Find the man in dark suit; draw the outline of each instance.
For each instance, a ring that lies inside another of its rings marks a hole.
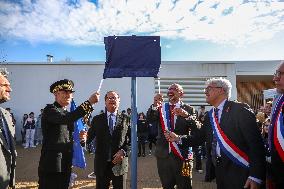
[[[203,137],[207,142],[212,161],[215,166],[216,181],[218,189],[238,189],[242,188],[259,189],[265,181],[265,160],[264,145],[259,131],[257,127],[255,115],[246,104],[230,101],[229,100],[231,93],[231,84],[227,79],[221,78],[214,78],[207,81],[205,91],[207,103],[211,104],[214,108],[206,114],[205,122],[202,128]],[[168,139],[172,141],[178,140],[178,135],[171,133]],[[182,143],[189,143],[189,138],[187,137],[182,138]]]
[[[254,114],[247,104],[229,101],[232,86],[229,80],[222,78],[214,78],[207,81],[207,87],[205,88],[206,102],[213,106],[215,109],[210,111],[207,115],[205,125],[207,133],[207,140],[208,144],[212,144],[210,153],[212,157],[213,164],[215,165],[216,179],[218,189],[227,189],[252,188],[250,189],[260,188],[261,184],[265,181],[265,160],[264,145],[259,131],[257,127],[256,120]],[[221,141],[226,137],[231,143],[227,141],[228,145]],[[229,146],[235,150],[233,151],[228,151]],[[243,157],[244,161],[240,162],[240,156]],[[223,133],[222,137],[217,133]]]
[[[284,153],[283,142],[284,138],[283,133],[279,132],[280,127],[283,127],[283,124],[280,124],[281,122],[283,123],[284,119],[283,115],[284,108],[281,102],[282,102],[284,98],[283,93],[284,95],[284,61],[281,61],[280,65],[277,68],[276,73],[275,71],[273,80],[276,86],[277,92],[279,93],[273,102],[273,105],[271,117],[271,125],[269,129],[269,142],[271,150],[271,154],[272,174],[272,178],[276,185],[277,189],[284,188],[284,177],[283,179],[284,171]],[[276,119],[278,115],[279,119]],[[278,144],[282,143],[282,146]],[[278,114],[281,112],[283,114]],[[279,104],[279,106],[276,105]]]
[[[99,94],[97,93],[92,94],[88,100],[83,103],[73,112],[68,112],[66,107],[70,104],[73,97],[73,92],[74,83],[70,80],[65,79],[53,83],[50,87],[50,92],[54,94],[55,98],[55,102],[52,104],[48,104],[44,109],[42,115],[42,127],[43,141],[38,171],[39,177],[39,189],[68,189],[71,173],[73,150],[73,140],[74,122],[84,116],[89,116],[93,109],[92,105],[98,102],[99,98]],[[84,140],[86,133],[82,132],[80,137]]]
[[[8,111],[0,107],[0,189],[5,189],[9,187],[11,188],[15,188],[15,176],[16,158],[15,137],[15,129],[11,115]],[[3,103],[9,100],[10,100],[10,93],[12,90],[10,86],[10,83],[7,78],[7,74],[8,74],[5,69],[0,69],[0,103]]]
[[[152,122],[158,122],[158,132],[155,155],[157,160],[158,173],[162,184],[162,187],[166,189],[173,189],[176,184],[178,189],[188,189],[192,188],[191,180],[192,176],[192,163],[193,159],[191,146],[198,145],[197,140],[195,140],[195,132],[197,125],[196,117],[194,108],[182,102],[181,99],[184,93],[181,85],[174,83],[168,89],[167,95],[170,102],[167,103],[163,103],[162,94],[157,94],[154,98],[154,104],[147,110],[147,121]],[[186,136],[192,133],[188,137],[191,143],[187,144],[178,142],[174,144],[169,142],[167,139],[170,132],[174,132],[180,136]],[[174,153],[179,150],[182,153]],[[164,118],[162,121],[161,116],[162,114]],[[184,174],[186,172],[189,174]]]
[[[207,87],[205,88],[206,102],[214,107],[206,116],[204,124],[204,128],[206,133],[207,142],[212,161],[215,166],[217,189],[235,189],[246,188],[255,189],[260,188],[261,184],[265,182],[265,160],[264,145],[259,131],[257,127],[256,120],[254,114],[247,104],[229,101],[232,86],[228,79],[220,78],[214,78],[208,80],[206,83]]]
[[[92,121],[91,126],[88,131],[87,139],[87,143],[90,143],[96,136],[95,166],[96,165],[95,171],[96,177],[96,189],[104,189],[109,188],[111,179],[112,181],[113,189],[121,189],[125,187],[126,174],[128,170],[127,145],[127,138],[129,130],[129,125],[127,125],[127,116],[118,112],[120,102],[120,98],[116,91],[108,91],[105,96],[105,101],[106,111],[102,114],[95,116]]]

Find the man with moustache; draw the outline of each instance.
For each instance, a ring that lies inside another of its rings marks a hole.
[[[148,110],[147,113],[147,121],[152,122],[158,122],[158,132],[155,155],[157,160],[158,173],[162,184],[162,187],[166,189],[172,189],[176,186],[180,189],[192,189],[192,183],[191,185],[193,159],[191,147],[199,144],[197,139],[198,138],[196,131],[198,123],[196,117],[194,108],[182,102],[181,99],[184,93],[181,85],[174,83],[168,89],[167,95],[169,102],[163,103],[163,98],[161,94],[157,94],[154,98],[154,102]],[[178,134],[177,141],[169,141],[169,136],[172,132]],[[189,140],[188,144],[181,142],[181,138],[186,136]]]
[[[280,65],[277,68],[274,74],[273,80],[275,84],[278,94],[276,98],[274,99],[273,104],[271,118],[271,125],[269,129],[269,144],[271,153],[272,175],[272,179],[275,183],[277,189],[284,188],[284,177],[283,179],[284,171],[284,139],[283,128],[284,130],[283,123],[284,119],[283,114],[284,109],[283,105],[284,99],[284,61],[281,61]]]
[[[52,104],[47,104],[42,113],[42,127],[43,141],[38,171],[39,177],[39,189],[68,189],[72,168],[73,146],[73,140],[74,122],[80,118],[89,115],[93,110],[92,105],[98,102],[99,98],[99,94],[97,93],[92,94],[89,98],[72,112],[67,112],[67,106],[70,104],[73,97],[74,90],[73,89],[74,85],[73,81],[66,79],[57,81],[50,86],[50,92],[55,96],[55,102]],[[81,132],[80,135],[81,140],[86,139],[86,132]]]
[[[129,134],[129,128],[127,115],[118,112],[120,102],[120,98],[117,92],[113,91],[108,91],[105,96],[105,112],[94,117],[91,123],[91,127],[88,131],[87,143],[90,143],[96,137],[95,165],[96,183],[96,189],[105,189],[110,187],[110,181],[112,181],[113,189],[120,189],[125,188],[126,180],[126,174],[128,170],[127,143],[127,137]]]
[[[16,156],[16,149],[15,145],[16,145],[14,138],[15,138],[15,128],[11,115],[8,111],[1,107],[0,108],[0,189],[15,188],[15,178]],[[10,83],[7,78],[8,74],[9,73],[5,70],[7,69],[0,68],[0,103],[3,103],[10,100],[10,93],[12,90],[10,84]]]
[[[206,115],[204,124],[202,128],[202,132],[210,150],[206,150],[211,154],[212,161],[215,166],[217,189],[238,189],[242,188],[259,189],[265,181],[265,157],[264,146],[260,132],[257,127],[255,115],[254,114],[247,104],[231,101],[229,99],[231,95],[231,84],[228,79],[220,78],[213,78],[208,80],[207,79],[205,91],[206,102],[213,106],[213,108]],[[171,133],[169,140],[177,140],[177,135]],[[183,138],[182,143],[188,143],[188,138]]]

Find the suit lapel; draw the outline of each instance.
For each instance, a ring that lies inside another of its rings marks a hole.
[[[14,142],[13,137],[14,129],[12,125],[13,125],[10,115],[8,115],[8,112],[2,108],[0,110],[3,116],[3,121],[6,122],[2,124],[6,124],[7,128],[7,133],[6,133],[11,140],[10,141],[12,145],[11,146],[11,147],[14,152],[15,140]],[[0,136],[0,141],[5,148],[10,152],[10,149],[3,134],[2,133],[1,131]],[[12,131],[13,133],[10,132]]]
[[[176,125],[179,119],[181,119],[181,116],[174,116],[176,117],[175,122],[175,129],[177,125]],[[180,104],[180,108],[185,109],[184,105],[185,107],[185,105],[181,100]]]
[[[121,114],[117,112],[116,117],[116,121],[115,126],[113,130],[113,133],[116,132],[117,129],[121,121],[120,122],[121,116]]]
[[[1,131],[0,136],[0,142],[5,148],[6,149],[9,151],[9,148],[5,138],[4,137],[4,136]]]
[[[230,115],[231,103],[231,102],[227,100],[224,105],[221,117],[220,123],[220,127],[223,128],[224,128],[224,124],[225,126],[227,122]]]
[[[104,116],[104,120],[103,118],[104,122],[103,126],[104,125],[105,126],[105,130],[107,130],[109,134],[110,135],[111,135],[110,132],[108,120],[107,111],[106,111],[103,116]]]
[[[11,117],[10,112],[9,114],[6,110],[4,113],[3,111],[3,118],[6,124],[11,135],[13,136],[15,135],[15,131]]]

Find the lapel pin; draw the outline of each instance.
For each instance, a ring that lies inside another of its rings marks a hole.
[[[230,109],[230,107],[227,107],[226,112],[228,113]]]

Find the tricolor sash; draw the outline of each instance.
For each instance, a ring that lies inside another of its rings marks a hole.
[[[284,162],[284,132],[283,119],[283,115],[282,110],[284,102],[284,95],[281,95],[276,102],[272,115],[271,125],[272,129],[272,138],[274,146],[276,150],[283,162]]]
[[[169,103],[163,103],[162,106],[159,107],[160,119],[161,125],[163,132],[168,132],[171,130],[170,119],[170,108]],[[181,159],[181,160],[186,161],[193,158],[192,148],[190,147],[189,146],[188,153],[188,154],[186,158],[183,157],[177,143],[175,142],[169,142],[169,152],[171,152],[172,151],[175,155]]]
[[[214,135],[216,138],[221,150],[225,153],[228,158],[235,163],[245,168],[249,168],[249,159],[247,154],[246,154],[233,143],[227,136],[221,128],[218,120],[214,113],[213,109],[211,109],[209,113],[209,116],[210,120]]]

